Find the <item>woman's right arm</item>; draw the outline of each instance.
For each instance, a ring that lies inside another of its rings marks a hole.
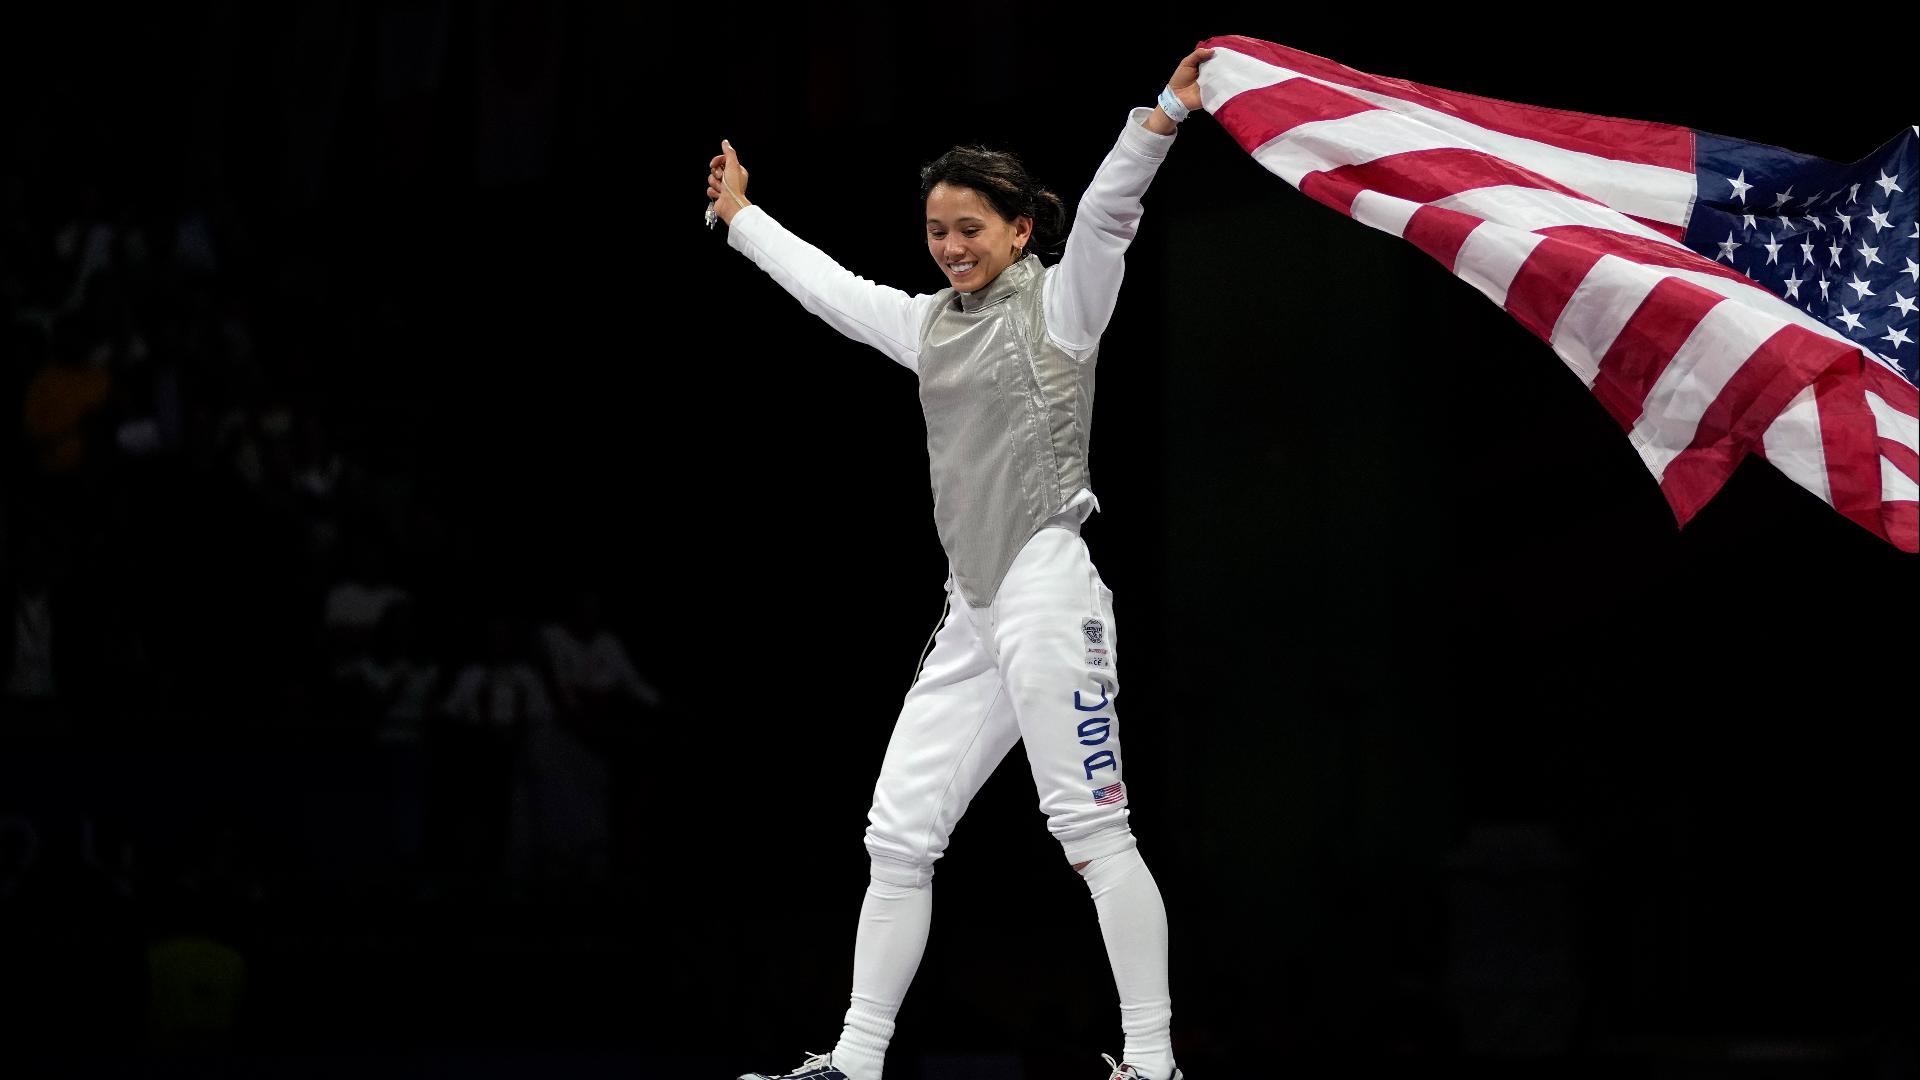
[[[780,225],[765,210],[744,199],[746,176],[729,144],[723,143],[724,154],[714,159],[709,174],[709,196],[718,195],[715,210],[729,227],[728,245],[746,255],[810,311],[851,339],[874,346],[907,368],[916,371],[921,327],[937,297],[927,294],[915,296],[852,274],[823,252]]]

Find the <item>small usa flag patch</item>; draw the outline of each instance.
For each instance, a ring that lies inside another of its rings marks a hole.
[[[1125,798],[1124,783],[1117,783],[1098,789],[1093,790],[1092,794],[1097,805],[1105,805],[1118,802]]]

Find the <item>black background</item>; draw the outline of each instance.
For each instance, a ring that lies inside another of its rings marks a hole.
[[[645,858],[616,892],[567,902],[417,906],[295,884],[244,918],[254,976],[241,1034],[217,1059],[239,1069],[470,1069],[719,1076],[790,1066],[837,1033],[866,861],[859,834],[889,727],[942,599],[914,380],[809,315],[698,221],[700,173],[726,136],[752,174],[751,199],[861,275],[918,293],[942,286],[919,232],[916,167],[962,141],[1012,149],[1072,203],[1122,126],[1200,37],[1261,36],[1377,73],[1552,107],[1664,121],[1852,161],[1905,123],[1901,32],[1683,23],[1677,35],[1625,14],[1560,28],[1430,16],[1056,12],[1038,8],[652,8],[499,4],[199,5],[134,16],[16,16],[6,35],[10,170],[49,214],[85,178],[162,204],[191,177],[219,176],[248,238],[244,265],[288,376],[408,453],[449,535],[424,592],[459,614],[495,598],[533,610],[565,580],[601,589],[670,707],[644,741]],[[1085,528],[1128,646],[1124,716],[1134,827],[1169,904],[1176,1047],[1195,1080],[1252,1067],[1557,1068],[1693,1075],[1911,1075],[1917,970],[1912,913],[1912,562],[1755,460],[1682,532],[1620,431],[1544,345],[1413,247],[1321,208],[1267,173],[1197,114],[1156,178],[1102,355],[1092,463],[1104,509]],[[934,937],[900,1021],[889,1076],[950,1075],[940,1061],[980,1054],[979,1075],[1090,1075],[1121,1038],[1091,902],[1046,835],[1024,770],[1008,766],[986,787],[939,867]],[[165,731],[75,730],[1,747],[0,799],[34,811],[87,805],[129,824],[192,812],[291,821],[336,765],[245,727],[232,710],[174,708]],[[179,508],[185,585],[128,603],[165,604],[193,670],[269,670],[300,645],[275,594],[279,549],[224,530],[217,500]],[[445,66],[413,88],[382,61],[400,18],[445,29]],[[325,825],[261,829],[283,883],[322,877]],[[76,1043],[139,1053],[106,1004]],[[525,112],[489,108],[493,86],[536,87]]]

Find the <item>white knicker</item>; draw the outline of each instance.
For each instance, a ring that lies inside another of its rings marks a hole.
[[[925,885],[955,826],[988,777],[1017,741],[1025,740],[1028,761],[1050,832],[1074,864],[1134,847],[1122,778],[1119,730],[1113,703],[1118,691],[1112,596],[1092,564],[1087,547],[1075,529],[1051,526],[1040,529],[1019,552],[990,607],[974,609],[949,584],[949,612],[902,706],[878,779],[866,837],[874,878],[903,886]]]

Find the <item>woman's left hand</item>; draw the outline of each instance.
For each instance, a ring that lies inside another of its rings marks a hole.
[[[1213,57],[1214,50],[1209,48],[1197,49],[1182,60],[1167,83],[1183,106],[1192,111],[1200,110],[1202,106],[1200,93],[1197,83],[1200,64]]]

